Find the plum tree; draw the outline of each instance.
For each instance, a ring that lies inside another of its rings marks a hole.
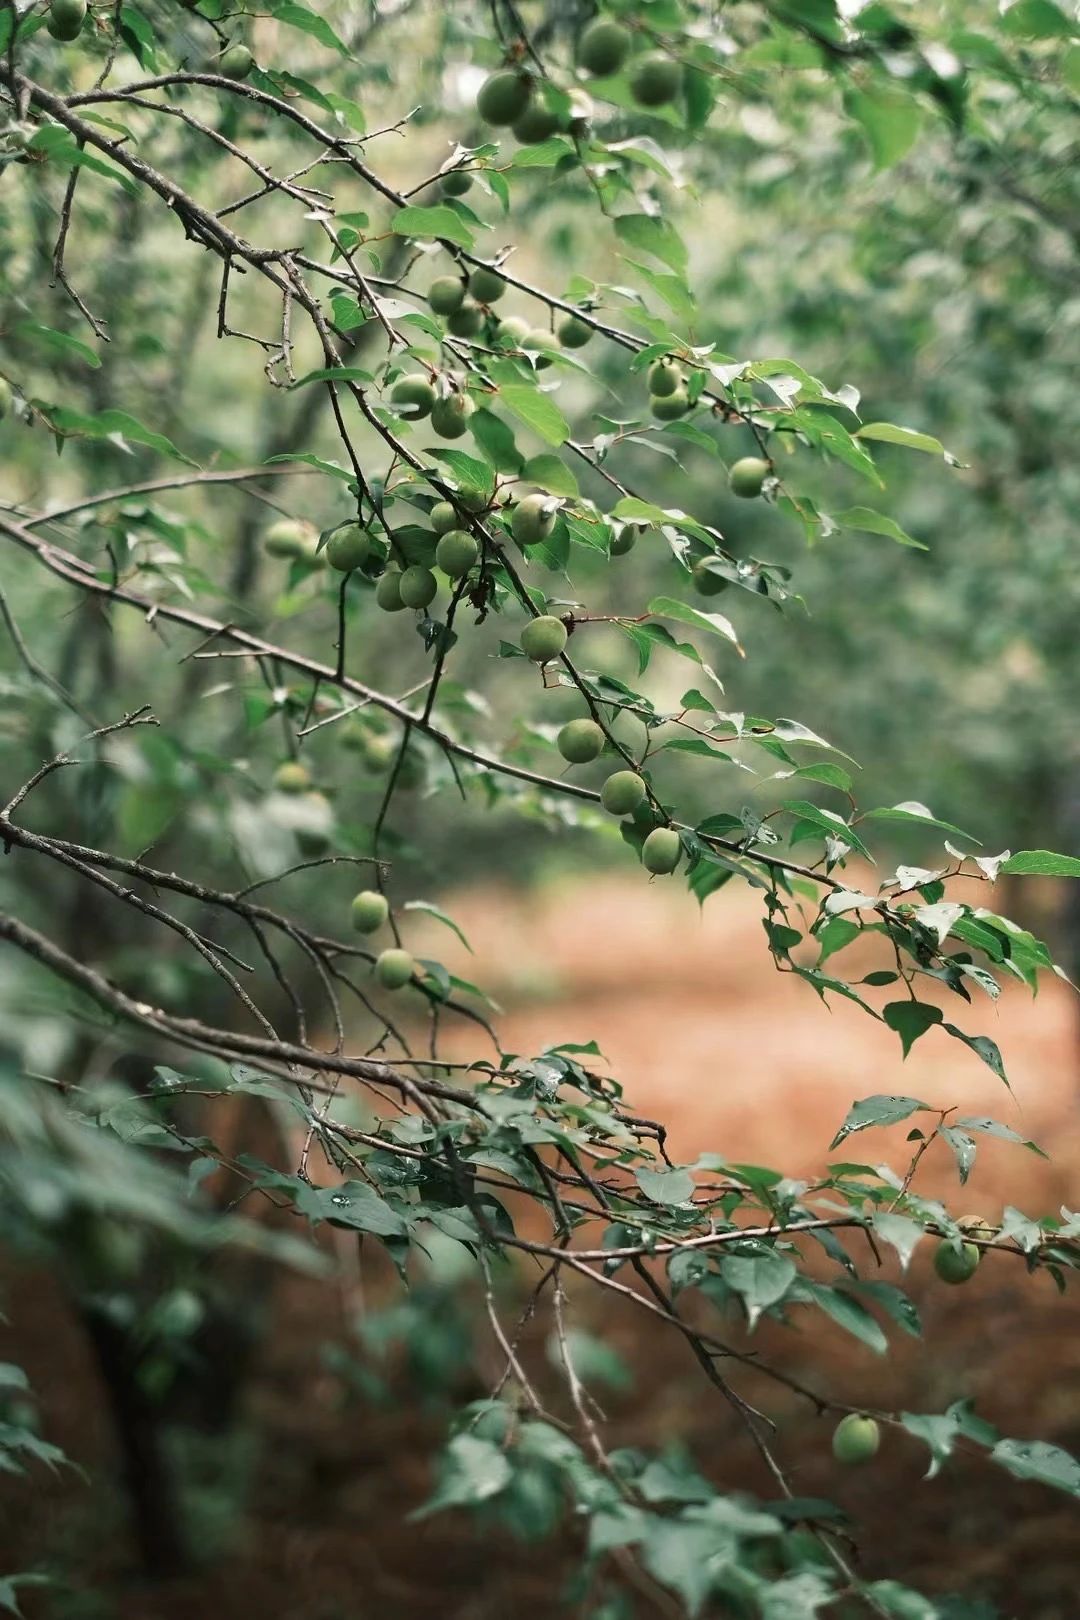
[[[875,1419],[855,1413],[848,1413],[840,1420],[833,1434],[832,1451],[837,1460],[847,1465],[857,1465],[867,1462],[875,1456],[880,1446],[880,1427]]]
[[[356,894],[351,904],[351,919],[353,928],[364,935],[376,932],[385,924],[389,915],[389,905],[385,896],[377,890],[363,890]]]
[[[644,779],[634,771],[626,769],[615,772],[606,779],[601,790],[601,801],[603,808],[611,814],[621,817],[632,815],[646,798],[647,788]]]
[[[560,619],[550,615],[541,615],[531,620],[523,629],[520,641],[522,650],[531,661],[543,664],[557,658],[565,649],[568,637],[567,629]]]
[[[591,23],[583,32],[578,43],[578,59],[582,67],[593,76],[607,76],[617,73],[629,55],[632,41],[629,32],[612,19],[600,18]]]
[[[379,984],[386,990],[395,991],[401,989],[411,981],[415,972],[415,963],[410,953],[402,948],[390,947],[379,954],[374,965],[374,973]]]
[[[438,565],[451,581],[464,577],[475,564],[479,555],[479,546],[475,537],[466,530],[454,529],[442,535],[436,548],[435,557]]]
[[[733,494],[743,498],[753,498],[759,496],[770,471],[768,462],[758,457],[744,457],[733,463],[729,473],[729,483]]]
[[[683,852],[678,832],[671,828],[657,827],[646,838],[642,847],[642,863],[649,872],[655,875],[663,875],[673,873]]]
[[[579,718],[566,723],[558,733],[557,746],[564,759],[573,764],[584,764],[596,759],[604,749],[605,737],[602,729],[593,719]]]

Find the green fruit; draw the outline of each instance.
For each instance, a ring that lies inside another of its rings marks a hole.
[[[477,337],[483,326],[483,314],[480,306],[470,300],[462,303],[460,307],[446,317],[447,330],[453,336],[461,338]]]
[[[950,1239],[941,1241],[935,1252],[933,1264],[939,1279],[951,1285],[965,1284],[973,1276],[981,1261],[981,1251],[975,1243],[963,1242],[958,1248]]]
[[[372,543],[369,531],[354,522],[332,533],[325,547],[326,560],[332,568],[347,573],[363,566],[370,556]]]
[[[287,761],[278,766],[273,776],[273,785],[279,792],[291,795],[297,795],[308,791],[312,786],[310,774],[305,765],[298,761]]]
[[[543,615],[530,621],[522,631],[520,645],[527,658],[538,664],[544,664],[558,657],[565,649],[567,642],[567,629],[560,619],[550,615]]]
[[[372,774],[379,774],[389,769],[398,754],[398,745],[392,737],[386,734],[381,733],[367,736],[364,746],[364,765]]]
[[[436,398],[434,387],[426,376],[419,374],[410,374],[400,378],[394,383],[390,393],[390,400],[395,407],[399,407],[399,414],[410,420],[420,419],[429,415]]]
[[[429,569],[420,565],[413,565],[406,569],[400,577],[399,592],[401,600],[406,607],[419,610],[427,607],[436,595],[438,587],[437,579]]]
[[[300,520],[285,518],[276,521],[264,532],[263,541],[265,549],[271,556],[292,559],[310,556],[317,538],[312,526]]]
[[[525,112],[532,96],[532,81],[517,71],[503,70],[490,76],[481,87],[476,100],[477,111],[484,121],[495,126],[513,125]]]
[[[460,169],[456,169],[448,172],[441,177],[440,186],[443,195],[450,197],[460,197],[466,194],[471,188],[473,182],[471,173]]]
[[[683,372],[679,364],[666,358],[660,358],[650,366],[647,376],[647,383],[650,394],[657,397],[669,397],[683,384]]]
[[[583,764],[591,762],[599,756],[603,749],[605,738],[602,728],[591,719],[583,718],[568,722],[558,733],[557,746],[564,759],[573,764]]]
[[[351,905],[352,926],[359,932],[366,934],[374,933],[386,923],[389,913],[389,906],[385,896],[376,891],[366,890],[358,893],[354,898]]]
[[[398,990],[410,982],[414,972],[414,961],[409,952],[400,948],[389,948],[381,953],[376,960],[374,967],[375,976],[382,987],[388,990]]]
[[[542,102],[533,101],[526,109],[523,115],[513,123],[512,133],[517,141],[522,144],[533,144],[541,142],[559,132],[562,122],[560,116]]]
[[[436,548],[436,562],[449,579],[457,580],[465,576],[476,562],[479,555],[479,547],[475,538],[465,530],[452,530],[442,536]]]
[[[578,58],[583,68],[592,76],[609,76],[619,71],[628,57],[632,44],[630,34],[616,22],[602,18],[594,21],[586,28],[580,39],[578,47]]]
[[[562,347],[573,349],[584,347],[593,337],[593,329],[575,315],[567,315],[559,322],[556,331],[558,341]]]
[[[403,610],[406,606],[401,594],[402,573],[396,569],[387,569],[380,577],[376,586],[375,597],[378,607],[387,612],[395,612]]]
[[[672,393],[666,396],[650,396],[651,411],[654,418],[661,421],[677,420],[685,415],[690,409],[690,401],[686,388],[679,385]]]
[[[219,58],[218,67],[221,74],[227,77],[238,80],[246,79],[255,65],[251,51],[243,43],[236,43],[228,47]]]
[[[307,826],[301,825],[295,828],[295,837],[301,853],[307,857],[316,857],[322,855],[330,848],[331,838],[326,825],[313,825]],[[303,799],[315,817],[328,825],[332,820],[332,811],[329,802],[321,792],[314,791],[304,795]]]
[[[82,30],[87,14],[86,0],[51,0],[47,23],[48,33],[58,40],[69,42],[78,37]]]
[[[0,376],[0,420],[6,415],[11,407],[12,397],[12,390],[6,379]]]
[[[467,512],[474,514],[485,512],[491,503],[491,496],[483,490],[465,487],[456,491],[456,500],[460,508]]]
[[[642,849],[642,863],[649,872],[655,875],[665,875],[674,871],[683,852],[679,835],[673,828],[657,827],[646,837]]]
[[[682,69],[678,63],[659,53],[650,53],[639,60],[635,66],[630,81],[631,95],[640,106],[655,107],[671,102],[677,95],[682,83]]]
[[[461,437],[467,431],[468,419],[474,408],[472,402],[465,395],[454,394],[437,401],[431,412],[431,424],[436,433],[444,438],[453,439]]]
[[[717,595],[728,589],[731,582],[725,577],[707,566],[706,560],[702,559],[695,564],[691,574],[695,588],[702,595],[708,597]]]
[[[601,788],[601,801],[603,808],[613,815],[624,816],[632,814],[644,800],[647,791],[645,782],[635,771],[621,770],[608,777]]]
[[[753,498],[760,495],[765,481],[770,471],[769,463],[761,458],[753,457],[744,457],[733,464],[729,472],[729,483],[732,493],[743,498]]]
[[[614,556],[624,555],[632,550],[641,536],[648,532],[648,525],[631,523],[625,523],[613,534],[609,548],[609,555]]]
[[[447,501],[439,501],[432,507],[429,518],[431,525],[437,535],[443,535],[458,527],[458,514],[453,505]]]
[[[515,506],[511,520],[511,529],[514,539],[523,547],[539,544],[549,538],[555,526],[559,507],[558,500],[544,493],[528,495]]]
[[[362,723],[354,719],[349,719],[337,730],[337,738],[340,746],[354,752],[362,752],[366,750],[370,735]]]
[[[509,317],[500,321],[496,330],[496,335],[500,341],[514,347],[520,347],[524,339],[530,335],[531,329],[526,321],[518,317]]]
[[[481,266],[472,273],[468,285],[470,294],[481,305],[491,305],[503,296],[508,288],[504,279],[494,271]]]
[[[437,314],[445,316],[450,314],[461,306],[465,297],[465,285],[453,276],[444,276],[435,279],[429,287],[427,297],[430,308]]]
[[[521,345],[525,349],[535,351],[534,364],[538,370],[546,369],[552,362],[551,356],[559,352],[561,346],[556,336],[545,329],[533,328],[527,331]]]
[[[874,1419],[851,1412],[841,1419],[834,1433],[832,1443],[833,1454],[838,1461],[848,1465],[858,1465],[871,1459],[878,1451],[880,1444],[880,1431],[878,1423]]]

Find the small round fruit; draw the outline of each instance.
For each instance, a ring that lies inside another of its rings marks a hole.
[[[476,100],[477,111],[484,121],[495,126],[513,125],[525,112],[532,96],[532,84],[529,78],[516,71],[504,70],[491,75],[481,87]]]
[[[368,734],[365,740],[363,751],[365,768],[373,774],[379,774],[389,769],[397,756],[398,745],[394,738],[384,733]]]
[[[496,330],[496,335],[500,341],[510,346],[519,347],[524,339],[530,335],[531,329],[526,321],[519,317],[507,317],[500,321]]]
[[[458,513],[449,501],[439,500],[432,508],[428,518],[436,534],[441,536],[458,527]]]
[[[427,607],[436,595],[438,587],[437,579],[431,571],[422,565],[413,565],[406,569],[400,577],[399,592],[401,600],[406,607],[419,610]]]
[[[564,759],[573,764],[584,764],[595,760],[602,752],[605,740],[603,730],[594,720],[581,718],[569,722],[560,729],[557,739],[557,746]]]
[[[368,531],[354,522],[336,531],[331,536],[325,548],[326,559],[332,568],[347,573],[363,566],[370,556],[371,548],[371,537]]]
[[[496,271],[480,266],[471,274],[468,285],[469,293],[479,304],[491,305],[504,295],[507,287],[505,280]]]
[[[12,401],[12,391],[8,382],[2,377],[0,377],[0,419],[4,418],[10,409]]]
[[[582,34],[578,47],[578,58],[583,68],[592,76],[609,76],[619,71],[628,57],[632,43],[629,33],[617,23],[609,19],[601,18],[591,23]]]
[[[717,595],[728,589],[731,583],[727,578],[708,567],[704,558],[695,564],[692,573],[692,577],[694,585],[699,594],[708,597]]]
[[[878,1451],[880,1444],[880,1429],[875,1419],[850,1412],[842,1418],[834,1432],[832,1443],[833,1454],[838,1461],[848,1465],[857,1465],[870,1460]]]
[[[375,598],[379,608],[388,612],[402,611],[407,605],[401,595],[402,572],[396,569],[387,569],[380,577],[376,585]]]
[[[583,348],[593,337],[593,329],[575,315],[567,315],[557,324],[556,335],[561,346],[570,349]]]
[[[522,144],[533,144],[541,142],[558,133],[562,126],[562,120],[556,112],[542,102],[532,101],[523,114],[512,124],[512,133],[517,141]]]
[[[935,1271],[941,1280],[951,1285],[965,1284],[973,1276],[981,1261],[981,1251],[975,1243],[963,1242],[958,1248],[950,1239],[941,1242],[935,1252],[933,1262]]]
[[[440,186],[443,195],[450,197],[460,197],[465,195],[471,188],[473,182],[471,173],[460,169],[456,169],[447,172],[441,177]]]
[[[467,430],[469,418],[474,408],[471,401],[465,395],[455,394],[437,401],[431,412],[431,424],[436,433],[444,438],[453,439],[460,438]]]
[[[429,415],[436,397],[434,388],[428,378],[421,374],[409,374],[396,380],[391,389],[390,396],[391,403],[398,408],[400,416],[410,420],[420,419]]]
[[[384,951],[377,957],[374,968],[375,975],[379,983],[383,988],[391,991],[400,989],[411,981],[414,971],[414,962],[410,953],[404,949],[392,947]]]
[[[521,546],[526,547],[538,544],[548,539],[554,529],[558,513],[558,502],[546,494],[532,494],[520,500],[514,509],[511,521],[511,530],[514,538]]]
[[[668,103],[676,98],[682,83],[682,71],[678,63],[659,53],[651,53],[642,57],[635,66],[630,81],[631,94],[638,104],[645,107],[657,107]]]
[[[648,525],[631,523],[625,523],[612,534],[609,550],[610,556],[620,556],[629,553],[634,547],[639,539],[648,529]]]
[[[263,538],[264,549],[272,556],[290,559],[305,557],[310,554],[314,536],[311,526],[300,520],[284,518],[276,521],[265,531]]]
[[[534,362],[538,370],[545,369],[551,365],[553,355],[559,352],[561,346],[558,339],[553,333],[541,328],[533,328],[528,330],[522,342],[522,347],[536,352],[534,356]]]
[[[221,75],[237,80],[246,79],[255,65],[254,57],[246,45],[238,42],[226,48],[219,59],[218,64]]]
[[[760,495],[765,481],[770,471],[769,462],[757,457],[744,457],[734,463],[729,471],[729,483],[732,493],[743,498],[753,498]]]
[[[544,615],[531,620],[523,629],[520,642],[521,649],[530,660],[539,664],[547,663],[561,655],[567,645],[567,630],[562,621],[551,615]]]
[[[603,808],[613,815],[624,816],[632,814],[644,800],[647,790],[643,777],[630,770],[623,770],[614,773],[606,779],[601,790],[601,801]]]
[[[367,890],[358,893],[354,898],[351,905],[352,926],[360,933],[370,934],[375,932],[387,922],[389,907],[386,897],[377,891]]]
[[[483,327],[483,314],[479,305],[470,300],[464,302],[446,317],[447,330],[453,337],[468,338],[477,336]]]
[[[436,562],[449,579],[456,580],[464,577],[475,564],[479,555],[479,547],[475,538],[465,530],[452,530],[442,536],[436,548]]]
[[[686,388],[678,385],[673,392],[666,396],[650,396],[651,411],[654,418],[661,421],[669,421],[676,420],[686,415],[690,408],[690,401]]]
[[[486,511],[491,503],[491,496],[485,491],[475,488],[463,487],[456,491],[457,504],[465,511],[474,514],[479,514]]]
[[[682,850],[679,834],[673,828],[657,827],[646,837],[642,849],[642,863],[649,872],[655,875],[665,875],[674,871],[680,858]]]
[[[298,761],[287,761],[278,766],[274,774],[273,784],[277,791],[291,795],[296,795],[307,792],[312,786],[310,774],[305,765]]]
[[[430,308],[437,314],[445,316],[450,314],[461,306],[465,297],[465,285],[453,276],[443,276],[435,279],[429,287],[427,297]]]
[[[87,15],[87,7],[86,0],[51,0],[47,23],[48,32],[58,40],[69,42],[77,38],[81,32]]]
[[[659,358],[648,369],[647,382],[650,394],[656,397],[667,397],[675,393],[683,382],[682,368],[678,363],[666,358]]]

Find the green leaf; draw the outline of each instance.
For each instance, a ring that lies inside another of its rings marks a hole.
[[[297,389],[314,382],[346,383],[352,381],[369,384],[372,380],[371,373],[361,368],[330,366],[316,369],[306,374],[289,385],[291,389]]]
[[[1003,1439],[996,1444],[990,1453],[991,1459],[1016,1478],[1033,1481],[1053,1487],[1080,1498],[1080,1462],[1064,1450],[1046,1442]]]
[[[764,1310],[779,1302],[787,1292],[797,1275],[796,1267],[790,1257],[775,1250],[767,1250],[754,1256],[738,1255],[724,1256],[720,1268],[724,1283],[742,1298],[747,1313],[749,1329],[753,1329]]]
[[[840,815],[807,801],[791,800],[784,802],[782,808],[801,821],[806,822],[828,834],[831,838],[838,839],[868,859],[869,852],[855,831]]]
[[[550,444],[558,446],[565,442],[569,435],[569,425],[562,413],[549,395],[540,392],[538,388],[530,384],[504,384],[499,388],[499,398],[510,410]]]
[[[435,904],[424,900],[412,900],[406,902],[402,908],[405,912],[416,911],[431,916],[443,924],[455,934],[467,951],[472,955],[472,948],[459,925]]]
[[[365,1182],[354,1180],[344,1182],[335,1187],[314,1187],[294,1177],[290,1189],[296,1208],[314,1222],[323,1221],[350,1227],[382,1237],[400,1237],[407,1235],[408,1227],[404,1218],[387,1203]]]
[[[292,0],[274,7],[273,14],[276,20],[307,34],[345,57],[349,57],[350,53],[347,47],[337,35],[324,18]]]
[[[656,216],[638,213],[619,216],[615,221],[615,230],[619,240],[637,251],[643,251],[660,260],[681,276],[685,275],[688,265],[687,248],[678,233],[668,221]]]
[[[869,1127],[896,1124],[918,1111],[930,1111],[930,1105],[912,1097],[897,1095],[875,1094],[852,1104],[841,1126],[830,1144],[830,1151],[834,1150],[848,1137]]]
[[[946,822],[934,816],[928,808],[916,801],[906,801],[894,806],[879,807],[863,813],[860,820],[879,820],[900,823],[913,823],[934,827],[952,834],[978,846],[979,841],[970,834],[951,823]]]
[[[833,515],[835,523],[841,528],[870,533],[890,538],[902,545],[923,550],[929,549],[925,544],[909,536],[894,519],[863,506],[855,506]]]
[[[503,1449],[492,1441],[470,1433],[462,1433],[450,1440],[443,1457],[439,1480],[432,1496],[422,1507],[410,1515],[411,1520],[419,1520],[445,1508],[457,1506],[474,1506],[489,1500],[504,1490],[511,1481],[512,1469]]]
[[[474,411],[469,420],[469,425],[472,436],[494,468],[500,472],[515,474],[521,473],[523,458],[516,444],[511,428],[492,412],[483,407]]]
[[[675,1169],[659,1171],[640,1167],[634,1174],[640,1189],[651,1201],[662,1205],[673,1206],[686,1204],[691,1198],[695,1185],[691,1173],[685,1169]]]
[[[913,1001],[901,1001],[888,1004],[883,1010],[882,1016],[886,1024],[900,1035],[904,1058],[908,1055],[914,1043],[930,1028],[943,1022],[943,1015],[940,1009],[932,1005]]]
[[[873,1226],[875,1233],[896,1250],[902,1270],[906,1271],[915,1249],[925,1234],[924,1227],[907,1217],[883,1211],[873,1215]]]
[[[913,97],[891,84],[871,83],[865,90],[850,90],[847,100],[850,111],[862,127],[878,170],[891,166],[905,156],[917,138],[921,122],[921,109]]]
[[[741,650],[734,627],[724,615],[696,609],[676,599],[661,596],[653,599],[649,604],[647,610],[649,614],[673,620],[721,636]]]
[[[415,239],[447,240],[471,250],[474,245],[474,238],[461,214],[446,204],[436,204],[429,206],[408,205],[397,210],[393,217],[391,228],[395,234]]]
[[[803,1278],[799,1285],[812,1301],[838,1324],[877,1354],[884,1354],[888,1347],[886,1335],[878,1322],[862,1304],[844,1291]]]
[[[886,443],[944,457],[948,454],[941,443],[935,438],[912,429],[884,422],[875,422],[864,426],[857,430],[856,437],[860,439]]]
[[[1000,871],[1007,874],[1080,878],[1080,858],[1059,854],[1044,850],[1025,850],[1009,856],[1001,865]]]
[[[524,480],[550,493],[576,499],[580,493],[577,481],[571,470],[556,456],[544,453],[531,458],[526,462],[521,475]]]
[[[140,444],[193,467],[198,465],[162,435],[152,432],[123,410],[111,409],[92,415],[86,414],[35,399],[32,403],[54,430],[64,436],[73,436],[108,440],[124,450],[128,450],[131,443]]]
[[[100,367],[101,361],[96,352],[87,344],[81,340],[70,335],[33,321],[24,321],[17,324],[14,330],[17,335],[62,354],[74,355],[95,369]]]

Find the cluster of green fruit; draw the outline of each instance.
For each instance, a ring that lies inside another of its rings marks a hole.
[[[373,971],[377,982],[386,990],[395,991],[402,988],[414,979],[416,967],[412,954],[400,947],[390,947],[381,951],[374,961]],[[385,896],[376,890],[363,890],[354,897],[351,906],[352,926],[363,935],[374,934],[386,924],[389,918],[389,905]]]
[[[605,735],[601,726],[591,719],[581,718],[566,723],[557,734],[556,745],[563,758],[572,765],[591,763],[599,757],[605,745]],[[635,771],[623,769],[608,776],[601,789],[601,804],[607,812],[621,818],[633,815],[645,800],[648,791],[644,779]],[[642,850],[642,861],[648,871],[656,875],[665,875],[674,871],[681,856],[681,840],[675,828],[656,827],[645,838]]]
[[[631,60],[634,43],[631,33],[612,19],[598,18],[585,29],[578,42],[577,58],[581,68],[592,78],[610,78],[629,64],[629,91],[636,104],[646,108],[658,108],[674,101],[682,88],[683,74],[680,64],[659,51],[648,51]],[[555,105],[533,75],[521,66],[503,68],[486,78],[477,96],[476,107],[481,118],[492,127],[509,127],[516,139],[524,143],[537,143],[567,129],[572,134],[582,133],[585,119]]]
[[[492,308],[505,294],[508,283],[497,270],[480,265],[465,281],[453,275],[438,276],[431,284],[426,297],[431,310],[443,319],[450,336],[467,340],[483,335],[488,342],[531,356],[538,371],[547,368],[559,350],[584,348],[592,336],[592,327],[576,313],[565,314],[553,331],[533,326],[519,316],[497,318]],[[439,394],[429,378],[414,375],[397,380],[390,393],[391,402],[407,420],[430,417],[432,427],[441,437],[454,438],[464,435],[473,406],[467,397],[455,391]],[[468,175],[459,175],[457,180],[468,180]]]
[[[46,25],[49,33],[57,40],[68,42],[75,40],[81,34],[87,15],[88,9],[86,0],[50,0]]]

